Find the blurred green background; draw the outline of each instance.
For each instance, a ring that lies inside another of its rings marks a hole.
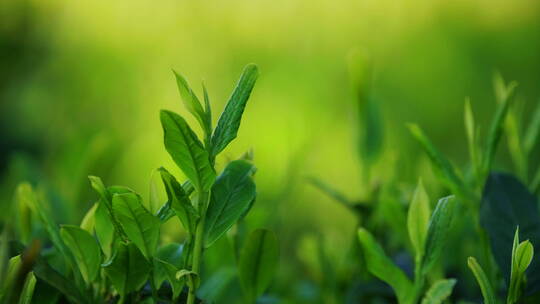
[[[258,63],[261,75],[247,107],[237,140],[218,159],[218,168],[252,148],[257,166],[258,201],[247,220],[252,227],[268,226],[277,232],[282,244],[281,277],[308,277],[299,264],[298,241],[306,235],[323,236],[331,256],[343,256],[352,236],[356,220],[351,213],[322,194],[305,180],[314,175],[329,182],[352,198],[362,198],[369,186],[363,183],[356,148],[355,101],[346,60],[353,49],[368,54],[374,68],[371,92],[377,101],[384,125],[384,155],[375,174],[382,180],[394,180],[409,191],[420,175],[427,181],[433,176],[427,160],[404,126],[408,122],[420,123],[439,148],[460,166],[468,159],[463,122],[464,97],[470,97],[476,118],[485,129],[495,107],[492,80],[498,70],[506,80],[518,81],[517,99],[524,102],[524,120],[540,98],[540,2],[533,0],[502,1],[354,0],[190,1],[186,0],[122,1],[2,0],[0,4],[0,203],[10,205],[15,184],[26,179],[46,186],[53,200],[54,213],[60,223],[77,223],[96,198],[90,187],[86,175],[100,175],[106,183],[127,185],[147,197],[152,170],[162,165],[181,176],[163,147],[158,111],[163,108],[180,112],[194,122],[182,106],[171,68],[183,73],[200,94],[202,79],[208,87],[214,113],[220,113],[245,63]],[[501,145],[497,167],[511,170],[506,145]],[[182,236],[173,222],[163,237],[176,239]],[[425,183],[434,196],[441,191],[438,183]]]

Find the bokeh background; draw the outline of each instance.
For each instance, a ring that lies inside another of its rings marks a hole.
[[[470,97],[477,121],[485,130],[496,106],[493,90],[493,77],[498,71],[505,79],[519,82],[516,98],[523,103],[524,122],[540,97],[540,2],[535,0],[452,0],[342,0],[261,0],[193,1],[189,0],[125,1],[4,0],[0,2],[0,204],[11,204],[14,186],[23,179],[45,186],[50,195],[54,213],[59,223],[77,223],[97,197],[90,188],[86,175],[100,175],[106,183],[127,185],[147,197],[152,170],[163,165],[182,177],[163,147],[158,112],[164,108],[180,112],[194,122],[182,106],[171,69],[182,72],[199,94],[202,79],[208,87],[215,114],[221,111],[245,64],[252,62],[258,64],[261,74],[245,113],[237,140],[218,159],[218,168],[252,148],[257,166],[258,201],[246,221],[253,227],[267,226],[278,233],[282,246],[281,293],[295,293],[285,282],[311,277],[302,265],[303,256],[297,245],[307,235],[324,240],[329,256],[338,257],[346,253],[356,224],[355,216],[307,182],[312,175],[327,181],[354,200],[366,196],[368,186],[363,182],[356,144],[355,99],[347,59],[355,49],[367,55],[372,66],[371,92],[377,102],[384,127],[384,152],[376,174],[382,181],[391,179],[408,191],[421,175],[428,181],[433,174],[425,157],[404,126],[408,122],[420,123],[438,147],[458,165],[463,165],[468,157],[463,122],[464,97]],[[511,169],[506,146],[502,145],[496,166]],[[172,222],[163,237],[169,239],[181,239],[182,231]],[[434,196],[441,191],[436,183],[425,183]]]

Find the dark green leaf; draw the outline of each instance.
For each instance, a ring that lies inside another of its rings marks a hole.
[[[163,183],[164,184],[170,206],[174,211],[182,223],[185,229],[190,233],[194,233],[199,216],[195,208],[194,208],[188,195],[177,181],[175,177],[170,174],[165,168],[161,168],[159,169]]]
[[[115,194],[113,197],[113,210],[128,237],[141,251],[145,257],[150,258],[155,252],[159,238],[159,231],[161,223],[158,218],[152,215],[149,211],[145,209],[137,195],[130,193],[124,194]]]
[[[412,284],[403,271],[394,264],[386,255],[383,250],[373,237],[367,230],[360,228],[358,231],[358,236],[363,249],[366,264],[369,272],[378,278],[387,283],[392,287],[398,299],[398,303],[406,303],[407,299],[411,296],[412,288],[413,288]]]
[[[236,223],[249,209],[256,196],[256,187],[252,177],[255,171],[255,167],[249,161],[241,160],[236,160],[229,163],[217,179],[212,188],[210,203],[207,211],[205,225],[205,246],[208,247],[220,237]]]
[[[65,277],[59,273],[50,266],[43,260],[38,260],[33,270],[36,277],[44,281],[51,286],[55,288],[59,291],[68,299],[73,303],[82,304],[86,304],[90,302],[90,298],[83,295],[77,287],[73,281]]]
[[[236,86],[224,110],[219,119],[215,130],[212,137],[212,156],[214,157],[222,151],[232,140],[236,138],[244,109],[257,79],[259,74],[257,66],[253,64],[250,64],[245,67],[241,77]]]
[[[277,238],[273,232],[263,229],[259,229],[252,232],[248,238],[241,252],[238,266],[240,282],[246,294],[247,299],[252,303],[263,294],[270,284],[278,265],[279,255],[279,244]]]
[[[195,134],[184,119],[177,114],[163,109],[160,114],[161,121],[164,132],[164,142],[167,150],[175,162],[193,184],[196,189],[205,192],[209,190],[215,179],[215,173],[209,159],[209,155]]]
[[[184,260],[183,253],[183,245],[175,243],[171,243],[159,248],[156,253],[154,261],[157,259],[168,263],[176,267],[177,270],[182,269]],[[156,271],[154,271],[154,278],[156,286],[160,286],[167,277],[166,269],[160,268],[156,268]]]
[[[538,135],[540,132],[540,102],[538,102],[535,110],[524,137],[524,147],[527,154],[529,154],[533,149],[537,141]]]
[[[146,281],[151,270],[151,266],[134,243],[121,243],[113,260],[104,266],[105,273],[110,279],[113,285],[120,295],[124,295],[130,292],[138,290]]]
[[[101,259],[100,249],[96,240],[89,232],[76,226],[65,225],[61,228],[60,232],[62,239],[71,251],[76,261],[80,271],[84,279],[88,284],[94,281],[96,278],[100,269]]]
[[[494,258],[507,282],[510,282],[511,271],[509,264],[512,259],[512,252],[515,227],[519,226],[519,233],[522,238],[529,239],[534,248],[540,248],[540,216],[538,212],[537,200],[520,181],[510,175],[502,173],[491,173],[484,188],[482,202],[480,210],[480,223],[486,231],[489,237]],[[531,294],[540,290],[540,259],[532,260],[528,270],[526,294]]]
[[[155,266],[154,271],[158,272],[164,275],[164,277],[168,280],[172,287],[173,291],[173,299],[176,299],[182,290],[184,284],[184,280],[176,278],[176,274],[180,269],[173,265],[172,264],[157,258],[154,258],[154,264]],[[158,287],[161,284],[157,284]]]

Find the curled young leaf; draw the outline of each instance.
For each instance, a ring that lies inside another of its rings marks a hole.
[[[408,227],[409,236],[417,257],[420,260],[424,253],[425,242],[431,211],[429,202],[429,198],[424,188],[422,181],[419,180],[409,207],[407,223]]]

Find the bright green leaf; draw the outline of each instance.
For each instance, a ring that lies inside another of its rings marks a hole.
[[[210,122],[198,98],[189,85],[186,79],[182,75],[175,71],[173,71],[175,75],[180,95],[183,102],[185,106],[192,115],[196,118],[206,134],[210,134],[211,132]]]
[[[113,253],[113,248],[115,236],[115,231],[111,217],[107,209],[105,202],[101,199],[98,203],[95,213],[95,222],[94,226],[97,237],[101,248],[107,258],[111,258]]]
[[[245,107],[259,74],[257,66],[253,64],[250,64],[245,67],[241,77],[228,101],[226,106],[218,121],[217,125],[212,137],[212,151],[211,155],[214,157],[222,151],[232,140],[236,138],[237,134]]]
[[[182,223],[185,229],[190,233],[194,233],[199,216],[197,210],[194,208],[188,195],[183,188],[178,182],[174,176],[169,173],[166,169],[162,168],[159,169],[163,183],[164,184],[170,206],[174,211]]]
[[[209,190],[215,179],[215,173],[209,159],[209,155],[195,134],[184,119],[177,114],[163,109],[160,114],[161,121],[164,132],[164,141],[166,149],[169,153],[175,162],[193,184],[197,190],[205,192]]]
[[[426,236],[431,212],[429,201],[429,198],[424,188],[422,181],[420,179],[415,191],[409,207],[407,223],[408,227],[409,236],[417,257],[420,258],[423,256]]]
[[[263,229],[257,229],[250,234],[241,252],[238,266],[240,283],[244,290],[247,298],[249,302],[253,303],[257,298],[263,294],[270,284],[278,265],[279,257],[279,244],[277,238],[273,232]]]
[[[113,197],[113,210],[128,237],[141,251],[145,257],[150,258],[155,252],[159,239],[160,222],[158,218],[152,215],[149,211],[145,209],[137,195],[130,193],[126,193],[124,194],[115,194]]]
[[[444,300],[448,298],[451,294],[455,284],[456,284],[456,279],[444,279],[438,281],[434,283],[426,293],[421,303],[424,304],[442,304]]]
[[[31,304],[35,286],[36,282],[36,278],[34,274],[31,272],[26,277],[23,289],[19,298],[19,304]]]
[[[481,267],[478,263],[475,258],[469,256],[467,263],[469,267],[473,273],[481,290],[484,300],[484,304],[496,304],[496,300],[494,292],[490,283],[485,273]]]
[[[208,247],[218,239],[236,223],[249,209],[256,196],[256,187],[252,177],[256,169],[251,162],[243,160],[236,160],[229,163],[217,179],[212,188],[211,197],[206,216],[205,227],[205,246]]]
[[[80,227],[85,230],[91,233],[93,232],[95,224],[95,212],[97,208],[98,204],[99,203],[95,203],[89,210],[86,214],[81,222]]]

